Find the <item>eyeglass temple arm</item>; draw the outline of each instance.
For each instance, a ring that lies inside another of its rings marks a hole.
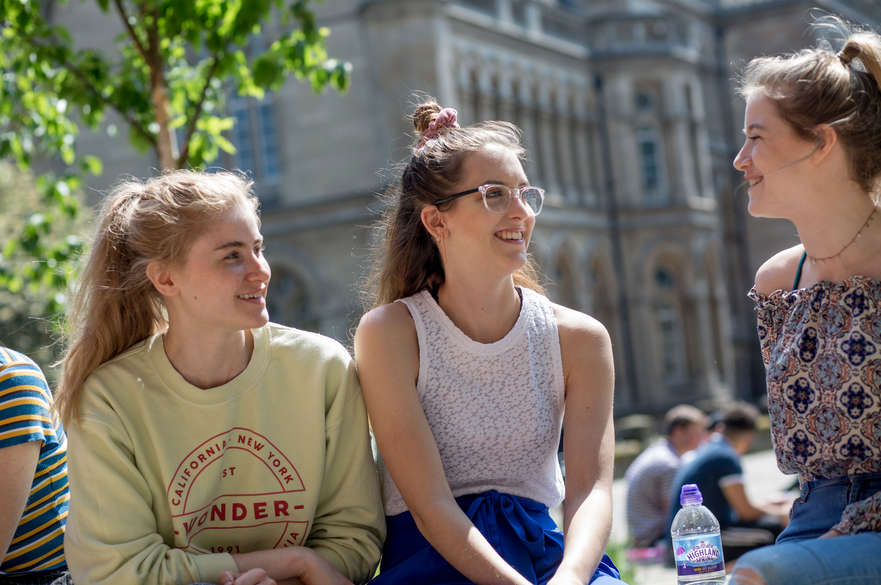
[[[480,191],[480,187],[474,188],[464,191],[443,197],[433,202],[433,205],[437,205],[445,203],[451,201],[456,198],[476,192]]]

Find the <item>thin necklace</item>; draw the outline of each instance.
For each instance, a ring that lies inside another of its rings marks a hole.
[[[815,257],[805,252],[808,259],[812,262],[825,262],[838,257],[852,245],[853,245],[865,230],[872,222],[877,214],[878,208],[873,205],[873,210],[851,240],[844,245],[836,254],[824,257]]]

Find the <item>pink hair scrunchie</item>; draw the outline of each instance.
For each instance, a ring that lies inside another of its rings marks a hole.
[[[457,111],[452,108],[443,108],[430,123],[421,136],[416,149],[422,148],[426,143],[429,140],[438,138],[442,129],[447,128],[459,128],[457,121]]]

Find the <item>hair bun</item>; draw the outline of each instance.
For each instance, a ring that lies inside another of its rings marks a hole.
[[[859,44],[851,40],[847,42],[838,54],[838,57],[844,65],[849,65],[854,58],[860,56],[861,52],[861,48]]]
[[[435,100],[431,99],[417,106],[412,116],[414,127],[418,135],[422,135],[429,127],[432,122],[443,109]]]

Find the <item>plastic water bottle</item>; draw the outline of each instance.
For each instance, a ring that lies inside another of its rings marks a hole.
[[[681,508],[674,518],[671,528],[672,543],[676,564],[678,585],[723,585],[726,578],[719,523],[710,510],[702,505],[702,496],[696,484],[687,484],[682,486],[680,496]]]

